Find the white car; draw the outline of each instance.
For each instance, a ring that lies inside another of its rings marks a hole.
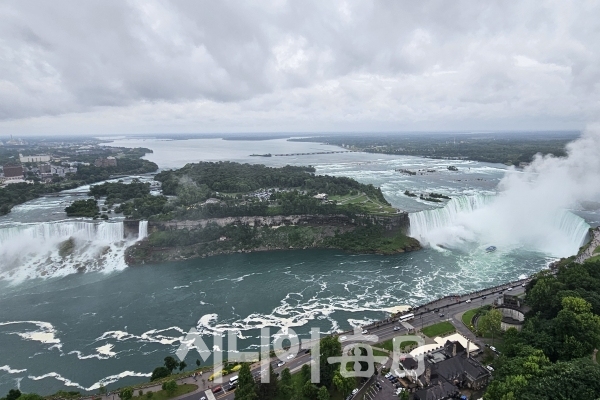
[[[488,369],[488,370],[493,372],[494,370],[494,368],[488,365],[488,366],[485,367]]]
[[[464,302],[466,303],[471,303],[472,301],[473,300],[469,299]]]
[[[297,356],[293,354],[291,354],[287,356],[287,359],[290,360],[295,358]]]
[[[400,329],[400,327],[396,326],[396,328],[395,326],[393,330],[395,331],[399,331]]]
[[[490,348],[493,352],[497,352],[497,350],[494,346],[490,346]]]
[[[355,388],[352,392],[351,394],[354,395],[358,392],[358,388]]]
[[[510,287],[506,290],[511,291],[512,291],[512,289],[514,288]]]
[[[281,367],[281,366],[285,365],[285,361],[280,361],[277,363],[277,367]]]
[[[347,340],[347,336],[341,336],[339,339],[340,342],[342,342],[346,340]]]
[[[362,332],[362,334],[366,334],[369,332],[365,329],[363,329]]]

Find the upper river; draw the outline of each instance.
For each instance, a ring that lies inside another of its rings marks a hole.
[[[50,273],[43,278],[0,280],[0,394],[18,385],[23,391],[48,394],[60,389],[95,391],[101,383],[111,389],[145,380],[165,356],[173,353],[188,330],[193,327],[203,332],[209,344],[211,332],[237,331],[239,349],[256,348],[259,327],[271,327],[273,333],[281,327],[293,328],[301,337],[306,337],[311,327],[319,327],[322,332],[331,332],[385,317],[383,309],[403,304],[419,304],[450,293],[465,293],[518,278],[538,271],[558,256],[554,249],[525,245],[500,247],[496,253],[485,253],[486,242],[476,242],[451,250],[426,248],[420,251],[391,256],[355,255],[333,250],[285,251],[227,255],[181,262],[128,268],[117,257],[102,261],[97,271],[80,274]],[[297,153],[341,150],[336,147],[311,143],[289,142],[282,139],[263,141],[226,141],[219,139],[200,139],[173,141],[146,139],[118,139],[110,145],[151,148],[155,152],[145,157],[164,168],[178,168],[188,162],[226,160],[279,166],[287,164],[316,166],[317,173],[351,177],[380,187],[392,206],[414,213],[443,206],[405,196],[403,191],[444,193],[454,198],[475,199],[494,195],[499,181],[507,171],[503,165],[357,153],[277,157],[249,157],[253,153]],[[25,224],[67,220],[62,209],[74,198],[85,196],[86,187],[59,196],[38,199],[16,207],[11,214],[0,218],[0,230],[19,229]],[[598,210],[576,210],[579,216],[559,221],[567,246],[560,251],[575,251],[588,225],[598,225]],[[419,214],[424,228],[430,220],[441,224],[466,205],[453,203],[453,207],[438,208],[439,215]],[[411,176],[400,173],[397,169],[423,170],[421,174]],[[35,250],[37,240],[29,238],[23,245]],[[198,356],[190,352],[186,364],[193,365]],[[458,166],[459,172],[448,171],[448,165]]]

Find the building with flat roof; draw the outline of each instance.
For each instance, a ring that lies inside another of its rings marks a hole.
[[[29,163],[45,162],[49,162],[52,158],[48,155],[40,155],[24,156],[21,154],[19,154],[19,158],[21,163],[26,163],[31,162]]]
[[[22,166],[18,165],[5,165],[3,166],[4,176],[5,178],[22,177],[23,177],[23,170]]]

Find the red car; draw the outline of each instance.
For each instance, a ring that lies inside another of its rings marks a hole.
[[[212,388],[212,392],[215,393],[217,393],[221,391],[222,389],[222,387],[220,386],[216,386]]]

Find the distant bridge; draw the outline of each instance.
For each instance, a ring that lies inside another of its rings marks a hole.
[[[277,154],[272,154],[272,156],[278,156],[282,157],[289,156],[313,155],[334,154],[341,153],[345,153],[356,152],[354,151],[326,151],[322,152],[317,152],[301,153],[297,153]]]

